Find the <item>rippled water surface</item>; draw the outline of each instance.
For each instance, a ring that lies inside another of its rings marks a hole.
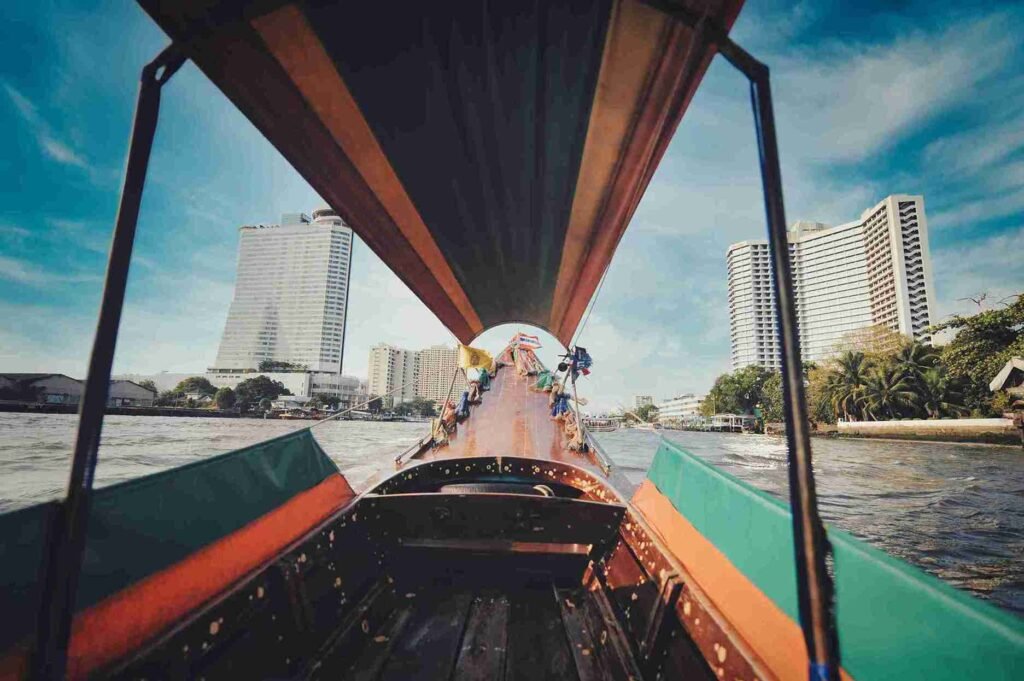
[[[821,508],[825,520],[952,583],[1020,614],[1024,614],[1024,455],[1019,448],[859,440],[814,440],[814,453]],[[108,416],[105,425],[96,484],[105,485],[170,468],[305,427],[303,422],[115,416]],[[0,511],[58,497],[65,486],[76,417],[69,415],[0,414]],[[784,440],[763,436],[663,431],[689,451],[781,499],[787,496]],[[428,427],[421,423],[330,422],[315,429],[317,439],[354,484],[360,483],[423,435]],[[642,480],[660,441],[658,433],[624,430],[598,435],[601,443],[634,483]]]

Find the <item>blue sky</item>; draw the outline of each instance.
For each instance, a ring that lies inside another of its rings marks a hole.
[[[991,302],[1024,288],[1024,7],[984,2],[972,9],[957,3],[749,2],[732,36],[772,68],[788,219],[846,223],[891,192],[925,195],[936,289],[935,318],[978,308],[960,299],[987,290]],[[0,370],[84,373],[123,167],[139,69],[168,41],[131,2],[69,2],[21,2],[5,7],[0,36]],[[613,407],[639,392],[663,396],[705,389],[730,363],[724,256],[728,243],[764,235],[764,220],[747,88],[741,76],[716,58],[623,241],[580,341],[595,357],[595,371],[583,389],[598,407]],[[316,207],[321,200],[198,70],[186,64],[167,88],[145,197],[115,372],[202,371],[213,361],[232,291],[238,226]],[[453,338],[394,276],[363,246],[356,246],[346,352],[346,373],[365,375],[368,347],[381,340],[415,348]],[[498,329],[483,336],[482,343],[496,349],[512,329]]]

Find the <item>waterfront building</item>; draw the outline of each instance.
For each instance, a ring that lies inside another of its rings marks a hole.
[[[704,400],[704,396],[699,396],[692,393],[689,393],[674,397],[657,404],[658,414],[657,418],[660,423],[686,423],[695,421],[701,418],[700,409]]]
[[[109,385],[107,405],[113,407],[152,407],[157,395],[156,391],[128,380],[111,380]]]
[[[311,375],[310,396],[323,395],[339,398],[338,410],[342,410],[355,408],[367,402],[368,398],[366,382],[362,381],[357,377],[319,373]]]
[[[459,370],[459,348],[440,345],[436,345],[417,352],[418,372],[416,397],[434,401],[436,405],[442,405],[449,393],[456,402],[467,387],[464,372]]]
[[[654,400],[653,396],[647,395],[635,395],[634,398],[634,407],[639,408],[648,405],[654,405]]]
[[[262,361],[286,362],[305,366],[310,372],[340,375],[342,369],[352,248],[352,231],[332,209],[323,208],[313,212],[312,218],[302,214],[286,214],[279,225],[248,225],[240,228],[237,273],[234,294],[215,363],[210,373],[234,373],[257,370]]]
[[[415,398],[417,387],[417,353],[382,343],[371,348],[369,356],[368,371],[368,391],[371,396],[381,397],[385,407],[389,408],[395,405]]]
[[[349,409],[367,401],[366,384],[356,377],[320,372],[303,371],[281,372],[267,372],[249,371],[243,372],[211,371],[204,376],[217,388],[225,387],[235,389],[242,381],[262,376],[281,383],[293,396],[307,401],[314,396],[321,395],[339,398],[339,409]]]
[[[312,386],[314,373],[306,371],[281,372],[235,371],[218,371],[212,370],[204,376],[217,388],[229,388],[233,390],[243,381],[261,376],[280,383],[293,395],[298,396],[311,397],[313,393]]]
[[[384,396],[384,405],[388,407],[417,398],[432,400],[440,406],[451,389],[452,399],[457,401],[467,386],[463,371],[458,371],[458,348],[439,345],[417,351],[412,351],[385,344],[379,344],[370,349],[369,364],[368,391],[370,395]],[[453,375],[456,382],[452,388]]]
[[[797,222],[789,229],[789,253],[796,296],[801,345],[804,361],[820,361],[833,355],[846,333],[877,325],[922,342],[929,342],[930,307],[934,294],[923,196],[891,195],[863,212],[859,220],[833,227],[821,223]],[[730,323],[733,370],[753,364],[779,370],[780,362],[768,241],[752,240],[732,244],[727,252]]]
[[[61,374],[47,373],[0,373],[0,400],[20,402],[65,405],[79,405],[84,391],[84,381]],[[113,407],[145,407],[152,406],[157,392],[132,381],[119,379],[112,379],[109,384],[107,405]]]

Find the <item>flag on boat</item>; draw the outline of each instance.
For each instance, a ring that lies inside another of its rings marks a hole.
[[[460,344],[459,349],[459,366],[464,369],[482,369],[486,371],[492,371],[494,363],[492,356],[487,352],[483,350]]]
[[[522,347],[538,348],[542,347],[538,337],[534,335],[530,335],[520,332],[514,337],[512,342]]]

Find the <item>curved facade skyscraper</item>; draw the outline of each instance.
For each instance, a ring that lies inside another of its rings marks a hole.
[[[302,214],[284,215],[280,225],[251,225],[241,227],[235,290],[213,372],[255,371],[266,360],[305,365],[310,372],[340,374],[342,368],[352,252],[352,231],[332,209],[323,208],[313,212],[312,219]]]
[[[930,307],[934,294],[923,196],[891,195],[863,213],[859,220],[835,227],[819,223],[796,222],[789,231],[789,252],[796,293],[803,360],[820,361],[833,355],[846,334],[876,324],[922,342],[931,341],[927,331],[931,321]],[[732,357],[733,370],[754,364],[778,370],[780,364],[768,243],[759,239],[732,244],[727,251]]]

